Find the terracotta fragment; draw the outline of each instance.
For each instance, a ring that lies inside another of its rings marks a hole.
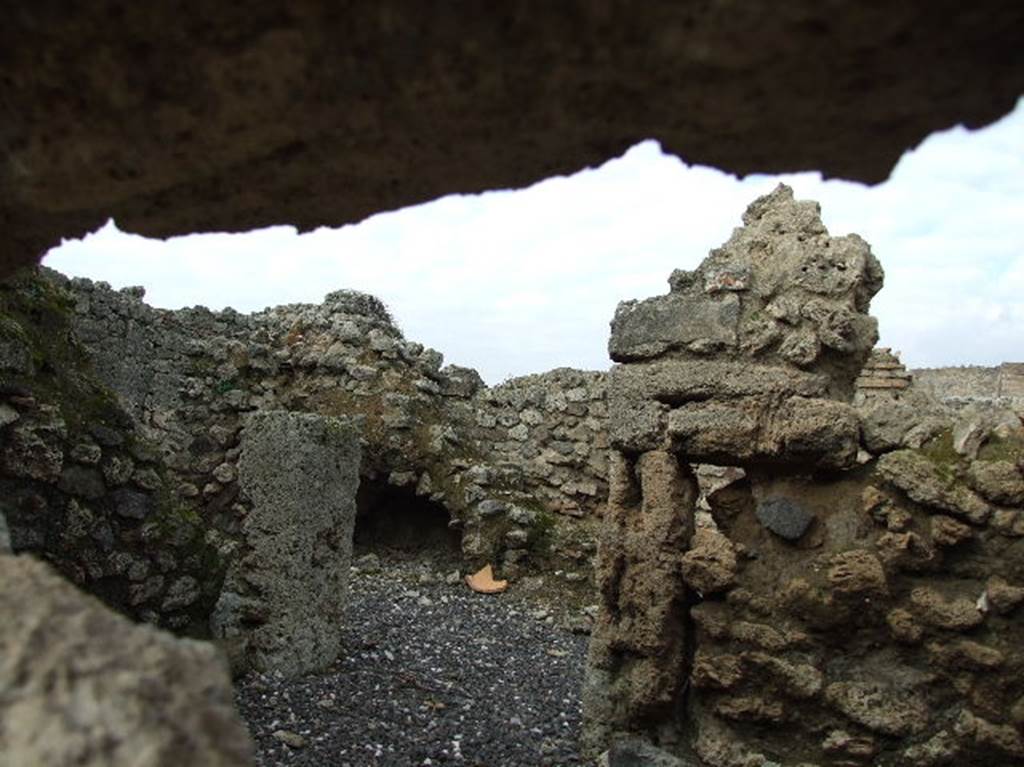
[[[507,580],[496,580],[493,575],[492,565],[488,564],[474,574],[465,576],[465,581],[469,588],[477,593],[490,594],[495,594],[503,592],[507,589],[508,584]]]

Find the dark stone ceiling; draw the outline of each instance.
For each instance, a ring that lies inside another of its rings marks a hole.
[[[807,170],[873,183],[885,179],[902,152],[934,131],[959,123],[978,128],[1008,113],[1024,89],[1024,4],[1020,0],[884,2],[717,0],[637,3],[596,0],[475,2],[259,0],[245,4],[36,0],[5,11],[0,31],[0,223],[5,234],[0,273],[36,260],[63,236],[79,236],[114,216],[122,229],[158,237],[202,231],[242,231],[270,225],[335,226],[447,194],[515,187],[598,164],[649,137],[690,163],[709,164],[737,174]]]

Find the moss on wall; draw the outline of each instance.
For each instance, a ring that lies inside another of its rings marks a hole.
[[[160,612],[166,584],[145,601],[132,596],[133,581],[111,564],[119,556],[141,564],[167,582],[189,574],[201,584],[202,596],[176,615],[173,627],[199,635],[205,630],[205,618],[218,594],[226,563],[216,548],[207,542],[203,522],[195,507],[174,497],[173,482],[161,460],[161,450],[144,437],[115,394],[98,380],[90,357],[72,333],[73,296],[35,270],[27,270],[0,285],[0,338],[23,350],[23,364],[10,365],[0,373],[0,393],[27,399],[16,426],[30,433],[48,433],[67,473],[68,467],[92,474],[98,483],[85,498],[62,481],[9,474],[7,463],[0,464],[0,482],[5,494],[4,505],[20,548],[48,559],[68,577],[115,608],[135,618]],[[133,484],[128,476],[112,484],[101,476],[101,467],[113,460],[155,472],[160,482],[156,489]],[[117,493],[129,491],[147,499],[140,519],[119,512]],[[75,464],[71,451],[82,444],[101,447],[94,464]]]

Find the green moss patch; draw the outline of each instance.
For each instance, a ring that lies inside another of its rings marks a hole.
[[[979,449],[978,460],[987,461],[1008,461],[1014,463],[1024,462],[1024,439],[1018,436],[1008,438],[992,437]]]
[[[948,428],[933,437],[920,448],[920,452],[933,463],[939,466],[953,466],[959,463],[962,457],[954,450],[952,429]]]
[[[119,404],[115,395],[95,378],[90,360],[71,332],[71,320],[74,304],[72,296],[33,269],[21,271],[12,279],[0,284],[0,336],[23,343],[27,349],[32,362],[30,371],[7,375],[2,382],[27,387],[39,401],[54,404],[59,408],[71,435],[83,434],[89,427],[99,424],[116,429],[131,429],[131,419]]]
[[[536,515],[535,520],[529,530],[528,545],[532,554],[542,557],[549,556],[552,552],[556,532],[557,522],[554,513],[541,509],[535,511]]]

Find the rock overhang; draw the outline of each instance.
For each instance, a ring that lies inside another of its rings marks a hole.
[[[1008,112],[1024,89],[1024,67],[1017,52],[1024,27],[1024,8],[1008,0],[966,6],[951,0],[886,5],[797,3],[682,3],[636,11],[627,3],[538,5],[522,0],[476,13],[391,0],[339,9],[332,3],[264,0],[246,7],[187,12],[164,0],[133,8],[112,1],[88,8],[39,3],[9,15],[0,34],[0,101],[6,114],[0,138],[6,161],[0,171],[0,216],[9,242],[0,256],[0,274],[35,260],[62,237],[82,235],[113,217],[124,230],[159,237],[203,231],[243,231],[275,224],[292,224],[303,230],[358,221],[370,215],[442,196],[521,186],[602,162],[648,137],[682,158],[740,174],[818,169],[829,175],[877,183],[885,178],[901,154],[933,131],[954,125],[983,126]]]

